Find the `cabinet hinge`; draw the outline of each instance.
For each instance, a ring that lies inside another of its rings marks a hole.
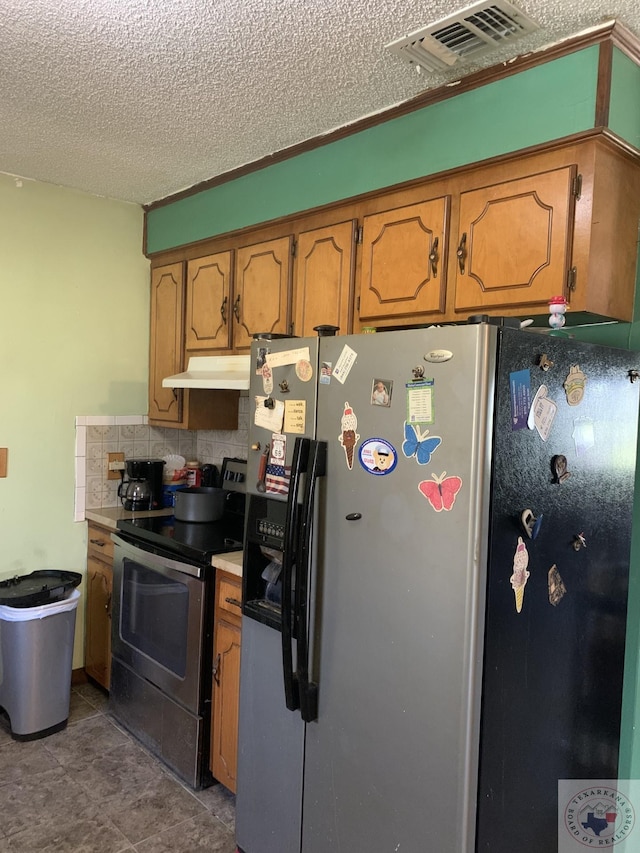
[[[356,229],[355,236],[355,240],[356,244],[362,244],[363,240],[363,226],[358,226]]]
[[[289,325],[289,334],[292,338],[294,335],[294,331],[295,327],[294,322],[291,322]]]
[[[356,302],[356,308],[359,312],[360,308],[360,296],[358,296]]]
[[[582,186],[582,175],[578,173],[572,182],[572,194],[577,201],[581,198]]]
[[[292,240],[291,249],[291,253],[292,257],[296,257],[297,249],[297,242],[296,240]]]
[[[567,284],[569,292],[574,292],[576,289],[577,272],[577,268],[574,266],[568,270],[567,279]]]

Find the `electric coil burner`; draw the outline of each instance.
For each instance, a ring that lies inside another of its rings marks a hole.
[[[227,491],[224,514],[221,520],[209,523],[178,522],[172,515],[124,519],[117,522],[118,533],[114,535],[114,585],[112,615],[112,662],[109,707],[115,718],[195,790],[213,782],[208,767],[211,709],[213,624],[215,585],[215,570],[210,563],[213,555],[242,549],[244,523],[246,462],[242,460],[224,459],[221,486]]]

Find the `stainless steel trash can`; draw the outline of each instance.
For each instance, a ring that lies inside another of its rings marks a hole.
[[[76,576],[67,586],[57,586],[57,592],[48,593],[58,599],[34,606],[25,606],[30,599],[23,597],[21,606],[13,606],[0,603],[0,706],[8,715],[12,736],[18,740],[28,740],[43,737],[65,728],[69,714],[73,649],[76,613],[80,592],[72,587],[79,584],[82,575],[74,573],[63,573]],[[44,587],[30,600],[43,600]],[[0,594],[1,603],[11,599]]]

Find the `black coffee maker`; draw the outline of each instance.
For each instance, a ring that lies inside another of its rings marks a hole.
[[[118,494],[125,509],[135,511],[158,509],[162,507],[163,470],[165,464],[163,460],[149,459],[133,459],[125,461],[125,477],[119,487]]]

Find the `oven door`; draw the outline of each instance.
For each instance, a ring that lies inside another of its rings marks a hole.
[[[205,666],[207,622],[206,602],[208,597],[203,568],[179,562],[171,557],[148,552],[113,534],[114,553],[112,616],[112,656],[194,714],[200,714],[204,700],[201,674]]]

